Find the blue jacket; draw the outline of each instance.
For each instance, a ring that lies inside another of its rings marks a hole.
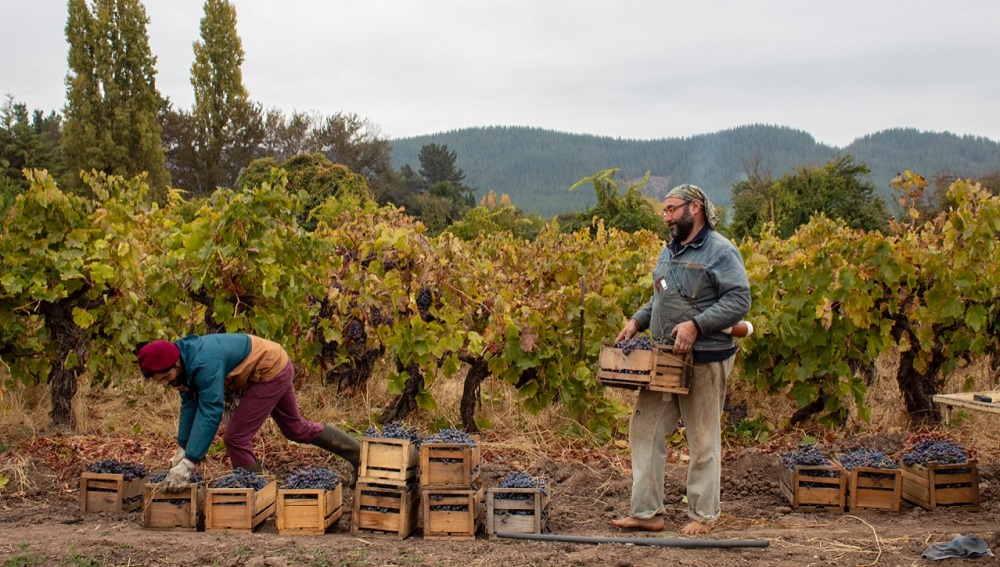
[[[654,340],[672,343],[671,331],[678,324],[692,319],[697,326],[699,333],[692,348],[696,360],[718,360],[735,351],[734,338],[720,331],[743,319],[750,310],[751,300],[748,278],[740,252],[729,240],[706,225],[691,242],[683,246],[673,240],[661,252],[653,272],[653,297],[631,317],[637,321],[640,330],[650,329]]]
[[[204,336],[190,335],[175,342],[179,349],[184,368],[184,388],[181,392],[181,406],[177,437],[179,445],[185,449],[185,456],[196,463],[203,460],[218,430],[225,405],[225,387],[226,377],[247,358],[251,351],[251,340],[248,334],[213,334]]]

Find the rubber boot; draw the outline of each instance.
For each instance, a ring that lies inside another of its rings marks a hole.
[[[352,471],[351,478],[348,484],[348,488],[355,488],[358,476],[358,471],[360,464],[360,442],[343,431],[337,428],[327,424],[320,435],[311,444],[331,452],[340,457],[348,461],[352,467]]]
[[[252,465],[248,465],[245,469],[249,471],[260,475],[263,471],[263,469],[261,461],[255,461]]]

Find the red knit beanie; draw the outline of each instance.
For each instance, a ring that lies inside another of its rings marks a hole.
[[[151,342],[140,349],[137,354],[137,358],[140,369],[145,375],[163,372],[169,369],[178,359],[180,355],[179,348],[174,344],[170,342],[161,340]]]

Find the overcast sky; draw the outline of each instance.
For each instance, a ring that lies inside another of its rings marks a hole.
[[[244,80],[253,101],[289,112],[356,113],[379,127],[385,138],[407,137],[469,127],[509,125],[632,139],[676,138],[758,123],[786,126],[810,132],[818,141],[840,147],[861,136],[897,126],[981,136],[1000,141],[1000,0],[696,0],[233,0],[238,16],[237,30],[245,47]],[[61,110],[66,96],[66,0],[0,0],[0,96],[9,94],[32,109]],[[204,0],[145,0],[150,44],[157,59],[157,88],[178,107],[189,109],[193,101],[190,72]]]

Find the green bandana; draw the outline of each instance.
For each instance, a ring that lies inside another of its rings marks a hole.
[[[664,198],[678,198],[687,201],[692,201],[697,200],[703,203],[707,224],[713,229],[718,225],[720,218],[716,209],[702,189],[692,184],[683,184],[672,189]]]

